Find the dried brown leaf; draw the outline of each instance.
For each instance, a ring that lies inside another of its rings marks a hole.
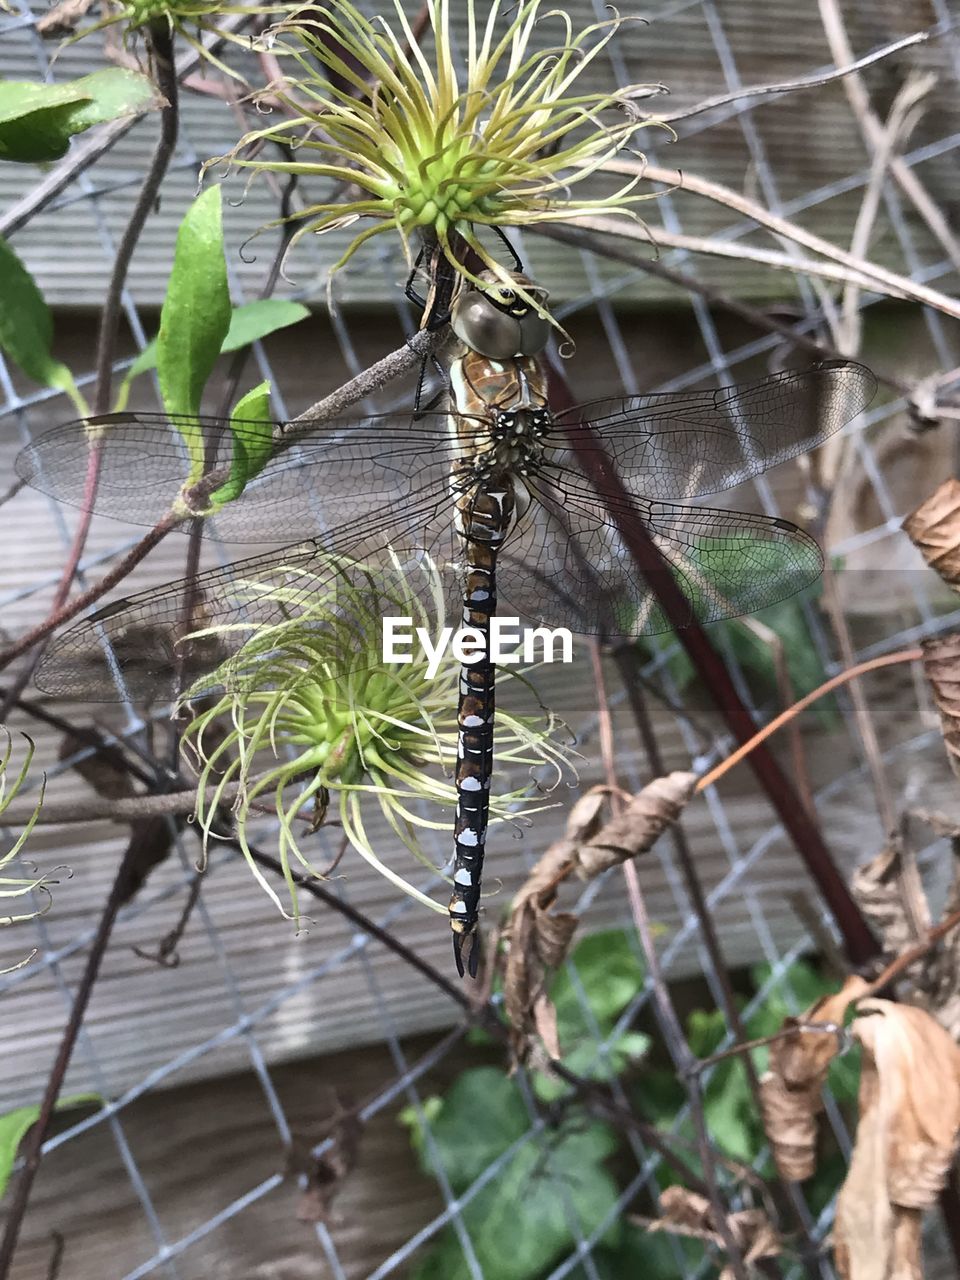
[[[580,875],[586,879],[591,879],[608,868],[648,851],[668,825],[676,821],[693,795],[698,778],[692,772],[676,771],[652,781],[632,798],[620,813],[582,844],[578,850]]]
[[[922,1277],[919,1212],[933,1204],[945,1181],[956,1150],[960,1123],[960,1050],[936,1020],[922,1009],[878,999],[863,999],[851,1031],[864,1047],[856,1140],[848,1174],[838,1198],[835,1229],[836,1264],[842,1280],[905,1280]]]
[[[305,1176],[306,1182],[299,1200],[296,1215],[299,1221],[330,1224],[333,1201],[344,1181],[356,1164],[364,1125],[353,1109],[344,1109],[338,1102],[335,1112],[322,1124],[309,1134],[294,1135],[287,1156],[287,1168],[290,1173]],[[326,1139],[331,1142],[318,1157],[312,1151]]]
[[[823,1105],[819,1086],[802,1089],[788,1089],[782,1078],[772,1071],[761,1075],[759,1097],[762,1117],[778,1170],[783,1178],[793,1181],[803,1181],[812,1176],[816,1167],[817,1117]]]
[[[564,838],[551,846],[539,860],[514,899],[504,935],[507,947],[503,970],[505,1011],[510,1022],[513,1051],[517,1061],[526,1062],[538,1049],[538,1035],[551,1056],[559,1056],[556,1031],[545,992],[547,975],[564,960],[577,924],[577,916],[554,910],[558,887],[575,872],[588,880],[606,868],[649,849],[664,828],[678,817],[693,792],[697,779],[696,774],[676,772],[656,780],[629,801],[622,812],[610,821],[602,824],[602,810],[611,789],[597,786],[578,800],[568,817]]]
[[[960,633],[950,633],[945,635],[924,640],[921,644],[924,671],[930,686],[940,717],[942,734],[949,761],[954,774],[960,777]]]
[[[884,953],[894,958],[923,939],[931,924],[930,912],[913,852],[901,839],[896,838],[871,861],[856,868],[851,879],[851,891],[864,914],[879,934]],[[914,982],[922,981],[924,962],[921,958],[904,972]]]
[[[950,478],[904,519],[902,527],[920,551],[925,561],[947,583],[955,589],[960,589],[960,481]]]
[[[830,1063],[839,1050],[839,1036],[825,1031],[802,1030],[803,1025],[816,1022],[841,1027],[848,1007],[866,991],[868,983],[856,976],[850,976],[840,991],[817,1002],[800,1017],[785,1019],[784,1026],[791,1034],[771,1044],[769,1054],[769,1071],[761,1078],[760,1101],[763,1120],[777,1167],[783,1178],[800,1182],[813,1174],[816,1163],[817,1116],[822,1108],[821,1092]]]
[[[551,845],[533,868],[513,900],[509,918],[503,932],[506,951],[503,969],[504,1007],[511,1029],[511,1046],[517,1062],[526,1062],[537,1048],[537,1035],[542,1036],[548,1055],[559,1057],[555,1020],[547,1006],[546,985],[548,973],[562,963],[579,920],[575,915],[553,911],[558,887],[575,870],[577,842],[598,827],[604,796],[598,791],[586,793],[570,810],[565,837]]]
[[[709,1200],[698,1193],[680,1186],[670,1186],[662,1191],[660,1197],[660,1217],[654,1220],[644,1220],[643,1225],[650,1231],[664,1231],[690,1238],[701,1239],[722,1247],[724,1239],[718,1228],[717,1217]],[[726,1216],[726,1228],[742,1253],[744,1261],[748,1266],[762,1259],[779,1256],[783,1242],[764,1209],[754,1208],[731,1213]]]
[[[40,17],[36,23],[36,31],[46,38],[56,38],[72,34],[88,11],[93,6],[94,0],[63,0]]]

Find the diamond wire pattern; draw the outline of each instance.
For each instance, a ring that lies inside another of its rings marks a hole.
[[[164,1064],[92,1116],[71,1126],[46,1143],[50,1151],[98,1124],[108,1124],[156,1245],[156,1252],[124,1278],[178,1275],[177,1262],[197,1242],[279,1185],[279,1173],[250,1189],[184,1237],[169,1241],[123,1130],[122,1112],[132,1101],[176,1074],[190,1058],[213,1051],[228,1040],[242,1040],[274,1121],[280,1143],[289,1142],[290,1129],[255,1031],[273,1009],[357,957],[379,1012],[380,1027],[395,1064],[396,1077],[364,1110],[366,1119],[403,1097],[415,1108],[429,1146],[434,1142],[416,1085],[461,1038],[461,1031],[452,1032],[416,1062],[409,1062],[388,1000],[379,987],[368,952],[375,944],[361,934],[254,1008],[241,996],[220,931],[200,895],[199,916],[211,953],[217,958],[234,1013],[233,1023]],[[748,1017],[775,987],[781,989],[804,944],[779,947],[748,874],[782,833],[773,826],[748,848],[741,847],[721,798],[711,790],[706,801],[730,870],[707,893],[711,910],[735,894],[745,895],[754,929],[771,973],[743,1012]],[[461,1212],[500,1172],[527,1142],[548,1143],[551,1137],[530,1090],[524,1086],[531,1128],[458,1198],[441,1176],[444,1209],[374,1270],[369,1280],[397,1273],[418,1247],[450,1223],[456,1231],[470,1276],[482,1276]],[[685,129],[688,137],[735,116],[768,208],[789,217],[866,183],[869,168],[780,202],[775,167],[768,158],[755,115],[756,99],[718,109]],[[659,389],[681,389],[711,375],[720,386],[735,381],[735,367],[756,355],[773,351],[782,340],[776,335],[760,337],[726,351],[706,303],[696,293],[690,298],[707,357]],[[626,270],[615,282],[603,281],[590,254],[579,253],[590,287],[589,295],[561,309],[561,317],[591,306],[596,310],[626,391],[641,389],[613,305],[616,294],[634,274]],[[684,921],[661,952],[665,970],[684,948],[696,947],[712,990],[718,989],[679,873],[662,841],[657,853]],[[43,918],[35,922],[38,955],[28,967],[4,978],[0,991],[13,990],[45,967],[53,974],[67,1009],[72,998],[61,964],[89,943],[89,929],[59,948],[51,946]],[[921,262],[897,191],[888,179],[884,189],[885,210],[899,245],[905,270],[918,281],[935,283],[950,272],[950,262]],[[683,12],[698,14],[710,34],[724,81],[731,90],[741,83],[734,50],[714,0],[686,0],[660,10],[660,19]],[[890,532],[900,517],[867,437],[860,433],[856,445],[885,523],[834,549],[840,555]],[[106,264],[115,247],[101,211],[94,174],[84,174],[56,204],[81,201],[94,210]],[[628,1207],[641,1186],[654,1193],[658,1159],[631,1135],[637,1171],[624,1190],[617,1210]],[[28,439],[27,411],[54,393],[18,396],[0,360],[0,387],[6,400],[3,411]],[[591,1253],[607,1224],[602,1224],[588,1240],[576,1227],[574,1250],[550,1275],[559,1280],[579,1266],[590,1280],[597,1276]],[[122,912],[130,920],[185,889],[191,879],[190,856],[177,842],[183,873],[179,883],[144,894]],[[957,353],[940,315],[924,309],[931,345],[944,369],[958,365]],[[597,1055],[601,1057],[651,1000],[649,984],[624,1012],[606,1042],[595,1025]],[[799,285],[805,314],[794,322],[798,334],[814,332],[823,325],[823,312],[809,283]],[[912,167],[960,148],[960,136],[952,135],[906,152],[903,160]],[[725,744],[715,741],[707,757],[694,727],[681,715],[679,722],[685,745],[699,768],[722,753]],[[361,370],[346,317],[333,313],[334,332],[349,375]],[[683,702],[669,671],[669,650],[650,663],[648,672],[674,704]],[[317,1225],[317,1253],[334,1277],[346,1276],[329,1231]],[[103,1093],[109,1095],[109,1077],[89,1037],[82,1034],[78,1049],[88,1056]],[[912,626],[857,655],[866,656],[912,642],[919,629]],[[133,298],[125,291],[123,309],[138,343],[146,341]],[[673,200],[667,195],[657,205],[668,229],[683,231]],[[187,138],[181,140],[175,166],[195,170],[198,159]],[[745,220],[733,218],[717,238],[735,241],[752,230]],[[898,745],[888,756],[927,747],[937,736],[928,732]],[[897,400],[865,415],[866,426],[887,419],[904,407]],[[673,250],[665,259],[696,275],[696,256]],[[842,1148],[849,1151],[849,1137],[835,1106],[827,1111]],[[807,615],[822,654],[831,650],[817,612]],[[622,85],[630,80],[622,59],[613,47],[608,52],[612,72]],[[922,585],[915,592],[917,609],[925,625],[933,619]],[[405,302],[396,301],[398,325],[408,333],[414,321]],[[749,700],[749,689],[733,653],[726,653],[742,694]],[[144,722],[130,708],[123,736],[138,734]],[[817,795],[822,804],[850,782],[846,775]],[[262,376],[279,386],[260,347],[255,356]],[[765,510],[774,511],[773,496],[761,478],[757,491]],[[934,0],[934,13],[943,28],[950,24],[944,0]],[[409,909],[402,901],[383,916],[387,927]],[[388,278],[397,265],[386,250],[377,259]],[[47,54],[36,39],[37,69],[48,72]],[[587,907],[599,890],[595,884],[584,889],[580,906]],[[815,1225],[821,1237],[831,1224],[829,1207]],[[54,503],[50,514],[67,543],[63,518]],[[94,570],[106,555],[86,556],[82,569]],[[678,1273],[692,1273],[674,1242]],[[635,789],[646,780],[629,769],[625,782]],[[581,986],[575,981],[585,1016],[593,1017]],[[619,1080],[614,1080],[616,1101],[628,1103]],[[233,278],[235,300],[244,301],[239,279]],[[936,619],[938,626],[953,625],[956,614]],[[864,293],[860,307],[867,308],[878,300]],[[592,0],[599,20],[605,16],[600,0]],[[581,737],[589,741],[593,726],[585,725]],[[25,7],[18,24],[32,21]],[[62,763],[67,769],[83,752]],[[958,51],[955,33],[946,34]]]

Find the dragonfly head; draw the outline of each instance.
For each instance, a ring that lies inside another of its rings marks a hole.
[[[470,288],[459,294],[451,309],[451,324],[455,333],[468,347],[489,358],[501,360],[513,357],[536,355],[545,348],[550,332],[549,322],[516,292],[511,289],[490,271],[483,271],[479,277],[483,284],[483,288]],[[514,272],[511,278],[528,293],[544,301],[548,292],[526,276]]]

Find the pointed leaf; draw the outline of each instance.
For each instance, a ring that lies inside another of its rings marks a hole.
[[[53,335],[53,321],[46,303],[33,277],[8,243],[0,236],[0,348],[29,377],[42,385],[64,390],[83,414],[88,411],[68,368],[51,356],[50,351]]]
[[[0,1116],[0,1197],[2,1197],[7,1186],[19,1146],[25,1135],[37,1120],[40,1113],[39,1106],[31,1105],[16,1109]],[[79,1094],[61,1099],[57,1104],[57,1112],[84,1105],[102,1104],[103,1100],[101,1096],[96,1094]]]
[[[260,299],[233,309],[227,334],[220,349],[220,354],[227,354],[262,339],[283,328],[290,326],[309,315],[309,309],[300,303],[282,299]],[[153,339],[139,354],[128,370],[120,390],[115,408],[119,412],[126,408],[130,385],[134,378],[156,367],[157,363],[157,340]]]
[[[229,328],[231,312],[223,243],[221,189],[215,185],[201,194],[186,213],[178,231],[174,261],[162,310],[157,347],[157,366],[164,407],[170,416],[198,414],[204,389]],[[203,470],[203,441],[197,437],[187,440],[195,466],[189,482],[195,482]]]
[[[242,424],[244,433],[233,432],[233,453],[230,476],[226,483],[211,495],[211,506],[218,509],[241,494],[249,481],[266,465],[273,453],[272,424],[270,404],[270,383],[265,381],[241,398],[232,411],[231,422]]]
[[[158,108],[162,101],[150,79],[141,73],[113,66],[67,83],[51,84],[15,81],[0,81],[0,160],[41,163],[57,160],[66,154],[71,137],[98,124]]]

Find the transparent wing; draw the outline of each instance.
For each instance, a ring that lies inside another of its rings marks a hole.
[[[442,487],[391,517],[374,515],[337,537],[311,540],[200,573],[111,603],[54,637],[35,674],[36,685],[47,693],[88,701],[169,701],[237,652],[257,627],[284,625],[301,613],[302,607],[322,598],[325,613],[344,619],[336,591],[356,581],[369,603],[365,625],[379,630],[378,617],[395,612],[404,593],[398,592],[396,557],[407,576],[407,596],[429,602],[435,587],[424,567],[425,556],[435,563],[447,607],[459,608],[462,568],[456,554],[457,542],[448,518],[446,490]],[[359,618],[356,593],[342,592],[341,598]],[[359,564],[352,577],[344,579],[342,559]],[[356,647],[345,657],[355,668]],[[211,688],[226,681],[211,681]]]
[[[229,541],[289,540],[299,521],[302,534],[336,529],[370,514],[372,506],[396,503],[425,490],[449,470],[458,446],[446,432],[446,415],[430,413],[415,422],[391,415],[331,421],[286,445],[281,435],[283,424],[273,424],[277,452],[237,499],[226,504],[216,515],[217,535]],[[190,462],[184,436],[194,431],[203,441],[207,471],[226,481],[236,443],[253,445],[263,425],[219,418],[173,418],[158,414],[125,414],[65,423],[45,433],[17,455],[16,474],[29,485],[65,503],[137,524],[153,525],[167,513],[189,475]],[[97,427],[99,458],[95,488],[90,482],[91,448],[90,421]]]
[[[559,413],[549,442],[558,448],[551,461],[582,478],[581,487],[590,491],[589,457],[601,450],[613,460],[628,489],[636,495],[671,501],[719,492],[818,446],[841,429],[872,401],[877,381],[867,368],[851,362],[830,360],[801,371],[785,371],[751,384],[701,392],[655,394],[593,401]]]
[[[498,578],[500,611],[551,626],[565,626],[578,633],[628,637],[671,630],[650,583],[657,573],[669,573],[687,603],[683,623],[708,623],[755,612],[799,592],[816,580],[822,569],[822,553],[814,540],[791,523],[766,516],[651,501],[637,502],[633,508],[609,511],[599,504],[536,483],[535,499],[513,538],[503,547]],[[617,527],[615,514],[625,521],[639,518],[663,560],[640,572]]]

